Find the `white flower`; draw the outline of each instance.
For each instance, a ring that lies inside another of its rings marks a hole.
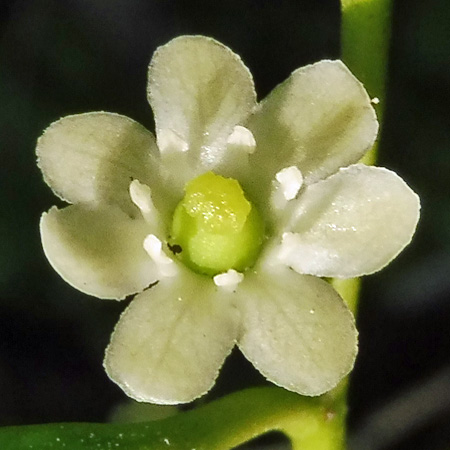
[[[379,125],[365,89],[340,61],[322,61],[296,71],[261,103],[257,104],[251,75],[238,56],[216,41],[201,36],[183,36],[158,49],[149,66],[148,98],[155,114],[156,137],[133,120],[116,114],[97,112],[66,117],[50,125],[38,142],[37,153],[45,180],[59,197],[72,204],[62,209],[53,208],[41,218],[42,241],[46,255],[57,272],[76,289],[101,298],[119,299],[138,293],[117,324],[104,362],[108,375],[136,400],[166,404],[188,402],[210,390],[224,360],[236,343],[260,372],[274,383],[301,394],[318,395],[332,388],[352,369],[357,349],[357,336],[352,315],[333,287],[319,277],[354,277],[375,272],[392,260],[411,240],[419,214],[419,199],[393,171],[354,163],[373,145]],[[265,223],[265,238],[258,258],[247,270],[231,267],[208,277],[189,268],[174,254],[183,249],[170,245],[173,214],[188,182],[209,171],[237,180]]]

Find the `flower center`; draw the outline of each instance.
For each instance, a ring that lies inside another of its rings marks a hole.
[[[220,176],[211,172],[207,172],[192,180],[185,186],[185,195],[176,208],[173,217],[169,243],[172,250],[186,265],[198,272],[212,276],[233,269],[237,271],[242,271],[254,264],[263,241],[264,233],[264,225],[258,212],[252,203],[246,198],[240,185],[237,180]]]

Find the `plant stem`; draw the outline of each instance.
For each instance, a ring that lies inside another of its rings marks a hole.
[[[271,430],[283,431],[299,420],[303,424],[302,432],[305,437],[313,435],[322,418],[328,415],[330,398],[326,396],[313,398],[303,397],[280,388],[256,388],[240,391],[196,409],[164,419],[152,422],[121,424],[72,423],[58,424],[48,424],[0,428],[0,449],[5,450],[91,450],[106,449],[151,450],[227,450]],[[336,427],[329,426],[323,427],[329,436],[333,436],[333,431],[340,432]],[[319,450],[326,448],[318,446],[312,448]],[[329,424],[336,423],[328,419]]]
[[[392,0],[341,0],[341,55],[342,59],[354,74],[365,86],[370,96],[378,99],[379,103],[374,105],[376,110],[380,126],[382,125],[386,98],[386,87],[389,51],[391,32]],[[364,157],[363,162],[367,164],[374,164],[376,157],[376,146]]]
[[[341,58],[354,74],[365,86],[371,98],[378,100],[374,103],[381,129],[386,96],[386,85],[389,50],[392,4],[392,0],[341,0]],[[327,395],[332,399],[328,418],[311,415],[306,422],[304,417],[299,419],[295,424],[285,429],[286,434],[290,437],[293,450],[342,450],[345,446],[345,427],[347,408],[347,388],[348,380],[344,380],[341,384]],[[356,317],[357,312],[360,283],[359,279],[340,280],[334,279],[332,283]],[[377,152],[377,143],[362,159],[363,163],[370,165],[375,163]],[[315,423],[315,428],[311,427],[310,423]],[[303,430],[309,430],[308,434]]]

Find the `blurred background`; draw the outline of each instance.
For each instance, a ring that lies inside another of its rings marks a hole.
[[[81,294],[63,282],[43,257],[38,230],[39,215],[57,202],[36,168],[34,148],[36,140],[48,125],[62,116],[96,110],[113,111],[133,118],[152,130],[155,125],[145,96],[147,64],[156,47],[181,34],[205,34],[220,40],[240,55],[253,74],[260,99],[298,67],[325,58],[339,58],[339,2],[335,0],[258,0],[226,0],[221,2],[170,0],[1,0],[0,11],[0,425],[71,421],[107,421],[117,406],[126,404],[126,396],[106,377],[101,364],[109,336],[126,302],[103,301]],[[378,164],[397,171],[422,198],[422,218],[414,241],[387,269],[364,280],[359,316],[360,354],[351,381],[349,423],[353,449],[450,450],[450,36],[450,3],[446,0],[395,2],[387,106]],[[214,390],[204,401],[242,388],[266,383],[236,351],[227,361]],[[274,437],[253,444],[253,448],[286,448]]]

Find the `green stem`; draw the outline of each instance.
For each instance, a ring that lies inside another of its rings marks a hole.
[[[59,450],[87,450],[110,449],[147,450],[228,450],[268,431],[275,430],[284,431],[292,428],[293,424],[300,423],[302,437],[312,443],[318,426],[327,434],[327,438],[337,440],[342,428],[330,413],[330,397],[311,398],[303,397],[280,388],[271,387],[249,389],[235,393],[199,408],[157,421],[127,424],[109,424],[79,423],[49,424],[0,428],[0,449],[5,450]],[[326,450],[319,445],[311,447],[317,450]]]
[[[392,0],[341,0],[341,55],[342,59],[354,74],[365,86],[371,98],[377,99],[374,103],[381,129],[386,96],[386,86],[391,23]],[[345,425],[347,409],[347,379],[337,388],[327,395],[333,399],[330,408],[334,415],[334,427],[341,426],[340,432],[330,433],[330,424],[323,418],[317,421],[317,425],[315,433],[304,434],[305,420],[300,418],[294,426],[285,430],[291,440],[293,450],[340,450],[345,448]],[[357,312],[360,283],[359,279],[340,280],[334,279],[332,284],[344,299],[356,317]],[[366,164],[375,164],[377,151],[377,143],[361,161]],[[316,420],[318,415],[312,415],[309,420]]]
[[[391,35],[392,0],[341,0],[341,55],[342,59],[354,74],[365,86],[370,96],[378,99],[379,103],[374,105],[381,125],[383,120],[386,96],[386,87],[389,52],[389,46]],[[363,162],[367,164],[374,164],[376,159],[376,146],[364,157]]]

